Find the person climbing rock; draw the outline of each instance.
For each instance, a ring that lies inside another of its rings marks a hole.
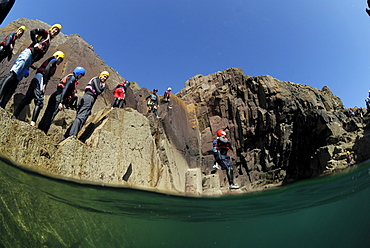
[[[76,94],[77,86],[79,82],[77,81],[80,79],[86,74],[86,70],[83,67],[79,66],[73,70],[73,73],[67,75],[59,82],[57,86],[57,90],[50,96],[47,107],[43,116],[38,126],[38,128],[45,132],[47,134],[52,122],[59,111],[63,109],[70,96],[74,96]]]
[[[172,106],[170,106],[170,97],[172,89],[173,88],[169,87],[168,88],[164,93],[163,99],[162,100],[162,104],[167,104],[167,108],[170,109],[172,109]]]
[[[124,108],[123,107],[125,103],[125,96],[127,87],[130,85],[130,82],[124,81],[126,82],[119,83],[116,87],[113,94],[114,98],[112,102],[112,108],[116,107],[120,108]]]
[[[99,95],[102,94],[105,88],[106,82],[110,75],[108,71],[104,71],[100,73],[99,77],[93,77],[85,88],[85,93],[79,102],[75,120],[72,124],[67,130],[64,136],[64,139],[73,136],[77,136],[78,133],[82,128],[91,112],[91,111],[96,100]]]
[[[16,32],[12,32],[6,36],[2,42],[0,42],[0,62],[2,62],[4,58],[8,57],[7,58],[7,60],[10,61],[12,57],[13,51],[15,44],[16,40],[22,37],[25,31],[26,31],[26,27],[24,26],[20,26],[17,30]]]
[[[147,96],[145,100],[147,101],[148,113],[153,113],[155,114],[157,118],[161,118],[158,115],[159,102],[158,95],[157,96],[158,89],[153,89],[152,93],[151,93]]]
[[[33,98],[35,103],[35,108],[33,112],[32,119],[30,125],[34,127],[40,112],[44,105],[44,95],[47,84],[50,78],[54,75],[58,65],[65,59],[65,55],[62,51],[58,51],[53,54],[53,56],[45,60],[39,68],[37,69],[36,74],[32,80],[26,94],[23,98],[18,106],[14,112],[12,119],[17,118],[25,106],[29,105]]]
[[[50,45],[50,41],[56,36],[57,36],[63,27],[59,24],[54,24],[49,30],[41,29],[37,28],[30,31],[30,34],[32,42],[28,48],[21,52],[21,53],[15,61],[11,69],[9,74],[5,77],[0,86],[0,107],[4,108],[14,93],[16,89],[18,84],[23,77],[27,77],[29,74],[29,69],[33,63],[39,61],[44,55],[47,51]]]
[[[230,149],[233,150],[233,148],[229,140],[226,136],[226,133],[224,129],[218,129],[216,135],[217,133],[217,142],[216,147],[217,153],[215,154],[216,162],[220,165],[222,170],[226,170],[227,179],[228,179],[230,189],[237,189],[240,187],[235,184],[234,183],[233,167],[231,163],[230,158],[227,154],[227,153]]]

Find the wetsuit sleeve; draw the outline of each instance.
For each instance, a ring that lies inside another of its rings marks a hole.
[[[61,103],[63,103],[67,97],[67,93],[71,86],[72,88],[73,86],[73,84],[77,81],[75,77],[74,76],[70,76],[67,80],[66,84],[62,92],[60,99],[61,99]]]
[[[45,69],[44,71],[43,78],[44,84],[48,84],[47,83],[51,77],[55,74],[56,69],[56,65],[55,65],[57,61],[56,59],[52,59],[48,64]]]
[[[44,34],[45,30],[43,29],[42,29],[36,28],[38,29],[34,29],[30,31],[30,36],[33,43],[38,43],[36,35],[40,35]]]
[[[100,94],[104,91],[105,87],[100,85],[100,80],[99,78],[95,78],[92,83],[93,84],[93,88],[95,89],[97,94],[99,95]]]

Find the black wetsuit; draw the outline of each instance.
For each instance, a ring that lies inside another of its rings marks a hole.
[[[38,128],[42,130],[46,133],[47,133],[50,127],[52,122],[59,111],[58,107],[60,103],[64,104],[68,100],[69,96],[71,96],[75,93],[76,85],[79,83],[74,75],[68,75],[66,79],[65,78],[66,83],[63,89],[62,82],[58,84],[57,90],[50,96],[48,103],[48,105],[42,118],[38,126]]]
[[[98,96],[99,95],[104,91],[105,87],[101,83],[99,77],[94,77],[96,78],[92,78],[85,89],[85,93],[78,104],[77,110],[76,117],[74,121],[70,127],[67,130],[64,136],[64,138],[68,138],[70,136],[77,136],[78,133],[82,128],[90,114],[94,104]]]
[[[227,138],[219,137],[218,136],[216,148],[217,152],[217,153],[213,154],[215,155],[216,162],[221,166],[222,170],[226,170],[226,172],[228,180],[230,186],[234,184],[233,179],[233,167],[231,163],[230,158],[227,154],[228,150],[233,149],[232,145],[231,144]]]

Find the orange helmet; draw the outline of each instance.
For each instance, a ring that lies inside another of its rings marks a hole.
[[[218,137],[221,137],[222,135],[226,135],[225,130],[223,129],[219,129],[219,131],[218,129],[216,133]]]

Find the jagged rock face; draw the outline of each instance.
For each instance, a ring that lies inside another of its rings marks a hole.
[[[183,193],[185,189],[185,175],[188,168],[187,163],[182,154],[169,143],[159,124],[151,126],[149,119],[132,109],[104,109],[91,116],[90,121],[81,132],[81,138],[84,142],[72,137],[65,140],[56,146],[54,141],[40,130],[31,127],[25,122],[10,119],[10,114],[0,108],[0,136],[0,154],[11,159],[21,166],[41,173],[79,182],[86,182],[113,186],[141,188],[154,191],[158,190],[173,193]],[[152,135],[153,129],[156,130],[156,139]]]
[[[198,125],[201,133],[202,155],[205,162],[202,166],[202,170],[208,173],[212,165],[211,144],[216,132],[220,128],[227,128],[229,135],[236,149],[232,155],[238,168],[236,175],[238,181],[243,185],[277,183],[312,177],[322,174],[326,169],[329,160],[333,160],[336,154],[337,159],[343,159],[335,165],[345,167],[344,157],[338,155],[355,144],[344,146],[339,143],[345,141],[346,137],[351,135],[344,129],[347,119],[341,100],[333,95],[327,87],[320,90],[307,86],[280,81],[269,76],[251,77],[247,76],[239,69],[230,69],[206,76],[197,75],[186,82],[186,87],[176,95],[190,104],[194,104],[196,108]],[[333,149],[322,151],[322,147],[331,146],[339,146],[335,151]],[[369,153],[358,154],[361,159],[369,158]]]

